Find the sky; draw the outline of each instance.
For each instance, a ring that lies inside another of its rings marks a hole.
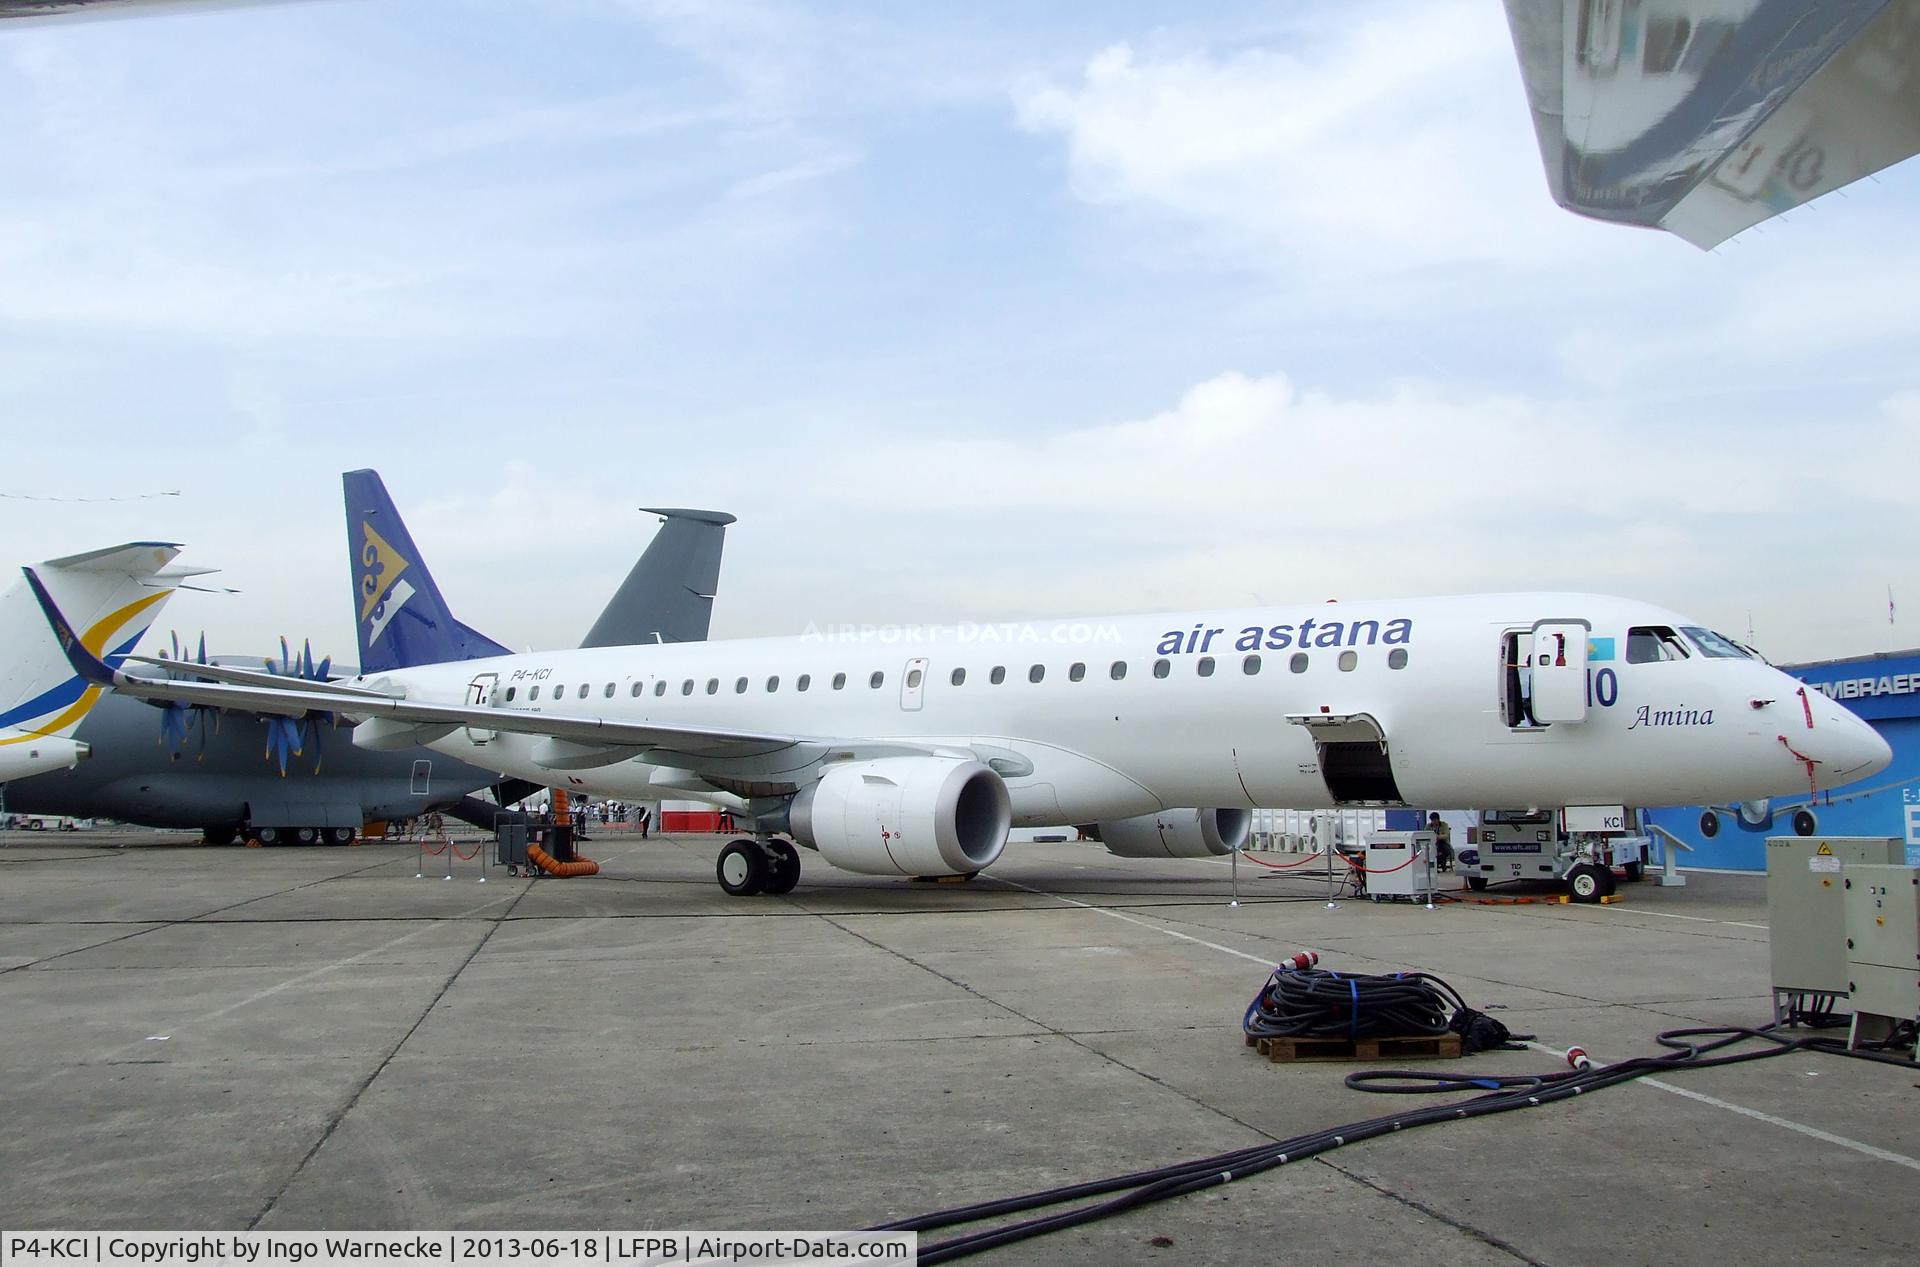
[[[310,0],[299,3],[0,29],[0,558],[20,564],[133,539],[175,540],[236,593],[182,593],[156,626],[229,653],[266,653],[282,635],[350,660],[353,634],[339,472],[378,468],[460,618],[516,649],[575,646],[655,529],[642,505],[733,511],[713,635],[789,634],[836,624],[965,621],[1522,589],[1594,590],[1660,602],[1755,643],[1774,660],[1827,658],[1919,644],[1920,236],[1911,232],[1920,176],[1909,162],[1704,253],[1666,234],[1583,221],[1549,199],[1501,4],[1495,0],[919,5],[707,0]]]

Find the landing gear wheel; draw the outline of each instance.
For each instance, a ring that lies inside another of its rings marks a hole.
[[[342,846],[351,844],[354,839],[354,832],[352,828],[338,827],[324,829],[323,836],[325,843]]]
[[[773,895],[784,895],[793,891],[800,877],[801,865],[798,850],[788,841],[781,839],[773,839],[766,842],[765,847],[771,859],[770,873],[764,892]]]
[[[1613,892],[1614,887],[1611,872],[1592,863],[1579,863],[1569,870],[1566,877],[1566,882],[1574,901],[1580,903],[1596,903]]]
[[[1644,876],[1644,863],[1636,861],[1623,864],[1623,871],[1626,880],[1630,882],[1640,882]]]
[[[765,889],[771,876],[772,866],[768,852],[755,841],[743,839],[732,841],[721,851],[716,864],[716,873],[720,886],[731,896],[756,896]]]
[[[320,838],[320,829],[304,826],[293,829],[293,838],[296,843],[304,845],[311,845],[317,843]]]
[[[1488,880],[1482,876],[1468,876],[1465,883],[1469,889],[1476,892],[1485,891],[1488,886]]]
[[[280,843],[282,839],[282,830],[275,827],[260,827],[253,832],[252,839],[256,841],[262,846],[271,846]]]

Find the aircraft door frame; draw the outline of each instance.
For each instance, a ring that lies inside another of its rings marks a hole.
[[[424,797],[430,795],[431,768],[433,762],[429,759],[416,759],[412,764],[409,791],[411,795]]]
[[[499,675],[495,673],[483,673],[475,676],[468,684],[465,703],[469,707],[488,707],[493,705],[498,688]],[[465,730],[469,741],[477,745],[484,745],[498,738],[500,733],[497,729],[490,729],[467,726]]]
[[[925,684],[929,661],[926,657],[915,657],[906,661],[902,675],[900,706],[905,711],[919,711],[923,705]]]

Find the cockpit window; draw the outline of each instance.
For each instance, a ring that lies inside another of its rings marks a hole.
[[[1741,645],[1721,634],[1699,627],[1684,627],[1683,632],[1705,656],[1712,658],[1748,658],[1749,654]]]
[[[1687,659],[1690,654],[1686,646],[1674,629],[1664,626],[1630,627],[1627,640],[1626,661],[1629,665]]]

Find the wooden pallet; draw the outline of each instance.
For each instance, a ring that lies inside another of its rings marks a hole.
[[[1462,1054],[1460,1035],[1452,1033],[1440,1035],[1369,1038],[1352,1040],[1332,1038],[1247,1037],[1247,1045],[1254,1046],[1272,1062],[1298,1062],[1376,1060],[1396,1061],[1414,1059],[1457,1058]]]

